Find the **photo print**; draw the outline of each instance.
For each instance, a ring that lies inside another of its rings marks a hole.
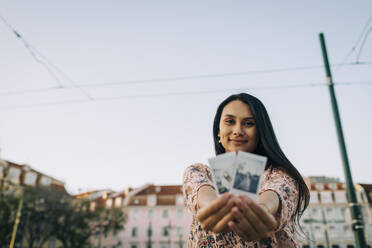
[[[262,175],[264,171],[266,165],[267,159],[266,157],[250,153],[244,152],[239,151],[235,163],[235,169],[232,186],[231,193],[241,195],[239,194],[244,194],[256,201],[258,194],[258,190],[261,180]]]
[[[217,190],[218,195],[222,194],[226,192],[229,192],[232,186],[233,179],[235,171],[235,163],[236,157],[235,152],[229,152],[231,153],[227,153],[211,158],[208,160],[211,170],[214,181],[215,186]]]

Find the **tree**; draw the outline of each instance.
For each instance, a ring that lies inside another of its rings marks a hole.
[[[124,224],[126,219],[122,209],[106,209],[102,207],[91,208],[91,201],[76,199],[62,189],[43,186],[29,187],[23,186],[23,207],[21,212],[21,216],[16,238],[16,246],[21,243],[22,247],[33,248],[42,248],[46,242],[52,238],[56,238],[63,244],[63,248],[83,248],[89,246],[90,237],[98,231],[103,234],[107,234],[111,231],[117,231],[124,228]],[[19,200],[12,192],[4,193],[0,190],[0,248],[9,246],[13,226]]]
[[[55,228],[53,219],[58,218],[57,208],[60,208],[60,200],[70,197],[64,190],[43,186],[38,186],[36,187],[25,187],[23,195],[23,206],[20,224],[19,228],[19,232],[26,244],[26,247],[31,248],[41,248],[53,235]]]
[[[126,219],[122,209],[117,208],[107,209],[100,207],[95,208],[94,210],[90,209],[90,201],[81,201],[75,202],[73,208],[63,208],[59,209],[65,214],[58,214],[62,217],[60,219],[59,217],[55,235],[62,243],[64,248],[85,247],[89,246],[91,237],[97,232],[107,234],[111,231],[118,231],[124,229],[124,223]]]
[[[2,191],[0,191],[0,248],[2,248],[9,247],[10,239],[11,241],[11,236],[15,219],[19,198],[16,197],[12,195],[6,194]],[[20,239],[21,238],[17,237],[16,241],[19,241]]]

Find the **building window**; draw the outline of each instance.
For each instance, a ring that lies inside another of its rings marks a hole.
[[[326,217],[328,221],[328,222],[332,222],[333,221],[335,217],[334,210],[333,208],[326,208]]]
[[[151,219],[149,220],[153,219],[154,215],[154,209],[148,209],[148,219]]]
[[[19,179],[21,172],[21,170],[17,168],[10,168],[8,174],[9,180],[12,182],[16,184],[19,184]],[[46,177],[42,177],[42,179],[44,178]]]
[[[344,231],[344,236],[348,237],[352,237],[353,233],[352,235],[351,227],[348,225],[344,225],[344,229],[343,227]]]
[[[162,236],[166,237],[170,235],[169,234],[168,227],[166,226],[164,227],[162,227]]]
[[[321,202],[324,203],[332,203],[332,192],[330,191],[322,191],[321,193],[320,191],[321,198]]]
[[[332,225],[329,225],[328,228],[329,237],[332,238],[337,238],[338,236],[338,235],[337,231],[336,226]]]
[[[317,203],[319,202],[318,197],[318,193],[314,191],[311,191],[310,194],[310,203]]]
[[[119,197],[115,199],[115,207],[120,207],[122,202],[122,198],[120,197]]]
[[[137,237],[138,235],[138,227],[133,227],[132,230],[132,237]]]
[[[176,199],[178,205],[182,205],[184,202],[183,196],[182,195],[178,195],[177,197],[177,201]]]
[[[52,181],[50,178],[43,176],[41,179],[41,184],[44,186],[50,186],[50,185]]]
[[[132,248],[137,248],[137,245],[136,244],[132,244],[131,247]]]
[[[108,199],[106,202],[106,206],[107,208],[111,208],[113,201],[112,199]]]
[[[323,226],[315,226],[314,229],[315,229],[314,232],[314,236],[316,240],[322,240],[323,238],[324,231],[322,227]]]
[[[336,191],[334,192],[336,203],[345,203],[347,202],[346,193],[345,191]]]
[[[322,220],[322,217],[320,209],[316,208],[312,208],[312,210],[311,215],[314,220]]]
[[[156,204],[156,195],[149,195],[147,198],[147,205],[150,206],[155,206]]]
[[[37,176],[36,172],[27,172],[26,176],[25,177],[25,184],[29,185],[33,185],[31,186],[35,185],[37,177]]]
[[[169,212],[168,214],[168,209],[164,209],[162,215],[163,218],[168,218]]]
[[[132,216],[133,220],[137,220],[139,217],[139,210],[137,209],[133,209],[132,214]]]

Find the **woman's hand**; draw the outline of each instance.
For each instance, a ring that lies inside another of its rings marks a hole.
[[[270,233],[277,227],[277,222],[273,216],[264,205],[258,204],[253,201],[253,200],[246,196],[239,196],[233,198],[234,206],[231,211],[233,215],[235,221],[228,221],[228,227],[237,234],[243,239],[249,241],[258,241],[265,238],[269,237]]]
[[[231,211],[234,205],[234,199],[231,194],[225,193],[214,200],[209,204],[199,210],[196,216],[197,219],[200,223],[202,228],[206,231],[210,230],[215,233],[223,232],[228,230],[227,223],[233,219],[233,214]]]

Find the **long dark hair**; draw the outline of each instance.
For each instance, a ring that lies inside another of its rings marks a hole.
[[[225,150],[219,140],[218,133],[219,135],[219,126],[222,113],[225,106],[232,101],[239,100],[245,103],[249,106],[256,123],[258,142],[256,149],[253,153],[265,156],[269,159],[268,160],[265,170],[270,166],[273,166],[270,168],[283,168],[288,174],[294,178],[297,183],[297,187],[299,194],[297,206],[294,214],[292,218],[299,227],[299,219],[308,206],[310,197],[309,190],[302,176],[285,155],[281,149],[278,142],[273,129],[269,116],[265,107],[261,101],[255,97],[246,93],[241,93],[232,95],[225,99],[219,106],[214,119],[213,128],[213,135],[216,155],[225,153]]]

